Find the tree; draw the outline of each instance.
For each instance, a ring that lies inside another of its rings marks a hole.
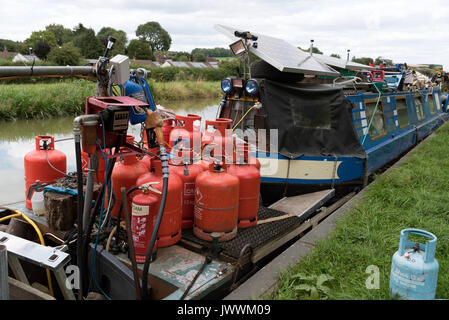
[[[153,60],[155,59],[153,54],[147,42],[140,40],[135,39],[131,40],[127,48],[127,53],[130,58],[140,59],[147,60]]]
[[[334,54],[334,53],[329,56],[331,57],[340,58],[342,57],[338,54]]]
[[[158,22],[152,21],[153,22],[148,22],[144,24],[139,25],[136,31],[136,36],[141,40],[148,42],[152,52],[156,51],[168,51],[171,45],[172,40],[170,36],[166,30],[162,28]]]
[[[40,41],[39,43],[38,41],[34,49],[34,52],[37,57],[43,60],[44,60],[48,57],[47,56],[51,49],[50,45],[45,41]]]
[[[24,45],[20,43],[12,40],[2,39],[0,39],[0,51],[6,50],[10,52],[19,52],[22,50],[23,46]]]
[[[57,44],[60,46],[64,43],[68,42],[72,40],[73,34],[71,30],[67,28],[60,24],[50,24],[45,27],[45,30],[51,32],[55,37],[57,41]]]
[[[79,49],[72,44],[74,43],[69,42],[64,44],[60,47],[53,47],[48,55],[48,60],[52,61],[58,65],[79,65],[81,57],[81,53]]]
[[[97,58],[104,53],[105,47],[101,42],[95,35],[95,31],[90,28],[85,28],[81,23],[76,27],[74,28],[73,32],[74,36],[73,40],[73,44],[80,49],[82,55],[86,58]]]
[[[196,62],[206,62],[207,60],[206,56],[202,53],[196,53],[192,55],[192,60]]]
[[[322,54],[324,53],[320,51],[317,47],[313,47],[312,49],[312,53]],[[298,46],[298,49],[302,50],[304,52],[310,52],[310,48],[304,49],[302,49],[302,48]]]
[[[43,30],[45,31],[36,31],[32,32],[31,36],[24,41],[26,48],[32,47],[35,51],[38,42],[45,42],[51,47],[53,47],[57,45],[57,40],[53,33],[48,31]]]
[[[368,65],[371,63],[374,63],[374,60],[373,59],[369,57],[365,57],[357,58],[355,56],[350,60],[354,62],[363,64]]]
[[[196,53],[203,53],[205,56],[210,57],[232,57],[232,53],[230,49],[217,47],[212,49],[206,48],[197,48],[193,49],[191,53],[192,55]]]
[[[127,33],[122,30],[117,30],[113,28],[109,27],[103,27],[97,34],[97,38],[106,46],[107,44],[107,40],[108,36],[113,36],[116,40],[112,49],[111,56],[113,56],[119,54],[125,54],[127,39],[127,35],[125,34]]]

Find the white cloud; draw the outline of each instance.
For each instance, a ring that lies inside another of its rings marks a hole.
[[[106,2],[54,0],[42,0],[14,1],[0,0],[0,38],[24,40],[34,31],[43,29],[49,23],[59,23],[71,29],[80,22],[99,31],[102,26],[109,26],[126,31],[129,39],[135,38],[135,31],[138,25],[150,21],[158,21],[172,36],[172,50],[189,51],[196,47],[225,47],[229,42],[227,38],[216,32],[212,25],[219,23],[282,38],[295,45],[307,47],[310,39],[315,39],[315,45],[327,54],[338,53],[345,57],[347,49],[351,49],[351,55],[391,58],[399,62],[420,63],[443,63],[448,69],[449,63],[448,46],[445,42],[449,28],[449,2],[442,0],[413,1],[399,0],[358,1],[354,0],[291,1],[259,0],[238,1],[234,0],[220,1],[188,0],[135,0],[131,2],[120,0],[111,0]]]

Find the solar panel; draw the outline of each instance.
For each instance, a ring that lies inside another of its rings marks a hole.
[[[366,70],[370,69],[374,69],[374,68],[367,65],[362,64],[351,61],[348,61],[345,59],[327,56],[322,54],[313,54],[314,58],[321,62],[326,64],[330,66],[342,68],[347,69]]]
[[[335,76],[339,76],[339,74],[336,70],[317,60],[314,56],[300,50],[294,46],[281,39],[268,36],[257,33],[258,34],[253,34],[258,37],[257,41],[250,41],[249,51],[276,68],[283,72],[302,73],[318,75]],[[233,34],[238,30],[222,25],[215,25],[216,29],[227,36],[234,41],[240,39]],[[257,48],[251,45],[255,42],[257,42]]]

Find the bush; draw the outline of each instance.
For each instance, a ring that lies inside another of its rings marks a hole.
[[[237,75],[236,67],[238,66],[238,61],[222,61],[218,69],[208,68],[198,68],[176,67],[150,67],[147,65],[140,65],[135,63],[131,63],[130,67],[135,69],[140,67],[151,71],[151,75],[149,77],[157,82],[182,81],[220,81],[228,76]]]
[[[79,64],[81,57],[81,53],[79,49],[73,45],[74,44],[70,42],[65,44],[60,47],[53,47],[48,55],[48,60],[53,62],[59,65],[68,65],[75,66]]]

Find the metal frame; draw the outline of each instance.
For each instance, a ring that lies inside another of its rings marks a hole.
[[[0,245],[4,245],[6,247],[8,254],[8,262],[17,280],[29,285],[28,279],[19,260],[23,260],[44,268],[49,269],[54,272],[57,281],[65,299],[70,300],[76,300],[72,290],[66,287],[66,282],[67,278],[63,267],[70,261],[70,255],[62,251],[57,248],[47,247],[36,243],[4,232],[0,232]]]

